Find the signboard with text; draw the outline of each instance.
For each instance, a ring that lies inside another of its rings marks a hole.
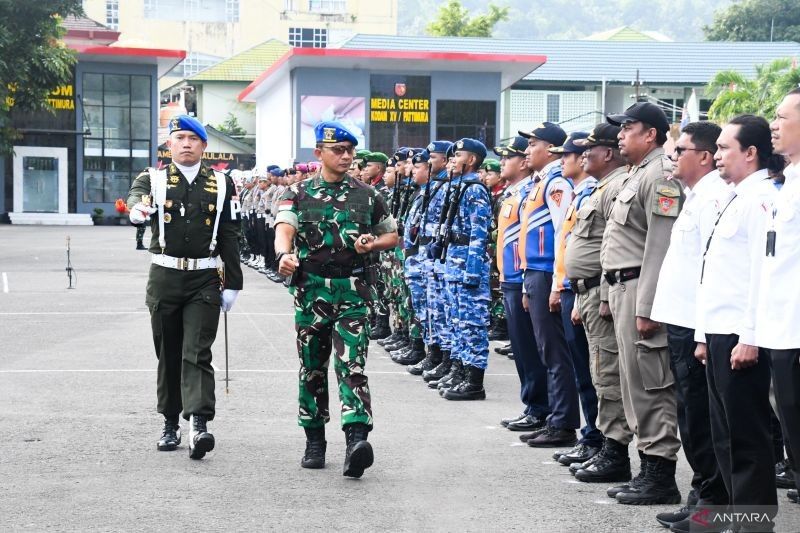
[[[429,76],[385,75],[371,75],[370,82],[369,120],[370,124],[370,150],[381,151],[391,155],[395,149],[402,146],[423,147],[430,141],[431,83]]]

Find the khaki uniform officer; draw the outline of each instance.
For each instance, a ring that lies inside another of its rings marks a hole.
[[[631,166],[615,199],[605,231],[601,251],[601,262],[606,280],[610,283],[609,298],[619,349],[620,376],[623,405],[628,423],[637,436],[637,445],[642,462],[641,474],[622,492],[613,491],[618,502],[629,504],[673,504],[681,501],[674,475],[680,442],[677,436],[677,414],[676,397],[665,326],[649,319],[659,272],[669,244],[672,226],[683,204],[684,196],[681,184],[671,178],[672,165],[662,149],[670,126],[663,111],[651,103],[636,103],[623,114],[608,116],[609,122],[623,127],[619,135],[621,152]]]
[[[179,413],[190,422],[190,458],[199,459],[214,448],[214,438],[207,430],[206,423],[215,417],[214,375],[211,348],[216,336],[221,306],[224,311],[230,310],[242,285],[242,275],[239,257],[240,209],[232,179],[201,164],[201,158],[206,146],[207,134],[202,124],[192,117],[178,116],[171,121],[169,142],[174,161],[164,170],[148,169],[135,179],[127,199],[132,223],[144,223],[151,214],[152,240],[149,249],[152,255],[146,300],[151,316],[152,331],[158,362],[157,394],[159,411],[166,419],[158,450],[174,450],[180,443]],[[224,269],[224,283],[217,268]]]

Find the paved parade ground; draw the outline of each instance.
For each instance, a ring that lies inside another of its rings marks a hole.
[[[519,384],[512,360],[492,354],[486,378],[487,401],[458,403],[444,400],[395,363],[373,342],[366,367],[373,395],[375,430],[369,435],[375,451],[375,465],[358,481],[341,476],[345,438],[338,426],[338,401],[331,399],[333,421],[328,427],[327,469],[316,471],[299,468],[306,438],[296,422],[297,369],[291,301],[286,289],[245,267],[245,287],[229,316],[230,393],[225,395],[223,320],[214,349],[217,383],[217,418],[208,425],[218,445],[203,461],[190,461],[186,443],[188,424],[183,421],[184,443],[175,453],[156,451],[163,418],[155,412],[156,364],[144,294],[150,254],[135,251],[133,227],[27,227],[0,225],[0,408],[0,531],[52,530],[153,531],[157,530],[270,531],[346,530],[355,531],[427,531],[634,532],[667,531],[656,524],[654,514],[677,506],[639,507],[618,505],[604,494],[607,486],[576,483],[565,468],[553,463],[550,449],[532,449],[499,425],[499,420],[520,411]],[[778,531],[800,531],[800,506],[788,504],[784,489],[779,491]],[[67,290],[66,237],[70,237],[77,288]],[[678,468],[678,484],[685,499],[690,473],[682,453]]]

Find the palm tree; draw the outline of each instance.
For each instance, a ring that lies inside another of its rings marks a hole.
[[[723,123],[740,114],[749,113],[767,117],[772,117],[778,104],[786,93],[800,85],[800,70],[793,59],[784,58],[775,60],[766,65],[756,65],[756,78],[748,79],[739,72],[731,70],[719,71],[706,86],[705,94],[716,96],[708,112],[709,119]]]

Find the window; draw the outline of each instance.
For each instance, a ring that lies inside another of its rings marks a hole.
[[[547,106],[546,111],[547,121],[554,122],[559,122],[560,118],[559,108],[560,106],[560,95],[556,94],[547,94]]]
[[[289,28],[289,45],[295,47],[302,47],[325,48],[327,45],[327,29],[321,28]]]
[[[179,21],[200,22],[239,22],[240,0],[144,0],[143,9],[145,18]]]
[[[119,30],[119,0],[108,0],[105,2],[106,6],[106,25],[110,28],[114,30]]]
[[[347,10],[347,4],[346,0],[309,0],[309,11],[313,13],[330,14],[346,14]]]
[[[185,77],[189,77],[206,68],[212,66],[222,60],[220,57],[201,54],[194,52],[189,52],[183,62],[170,72],[169,76]]]
[[[126,198],[132,178],[149,165],[150,159],[152,81],[150,76],[85,73],[83,77],[83,101],[87,127],[91,133],[84,140],[84,202],[110,203],[121,197]]]
[[[464,138],[472,138],[482,141],[488,148],[496,145],[496,101],[473,101],[437,100],[436,125],[436,139],[451,139],[456,140]]]

